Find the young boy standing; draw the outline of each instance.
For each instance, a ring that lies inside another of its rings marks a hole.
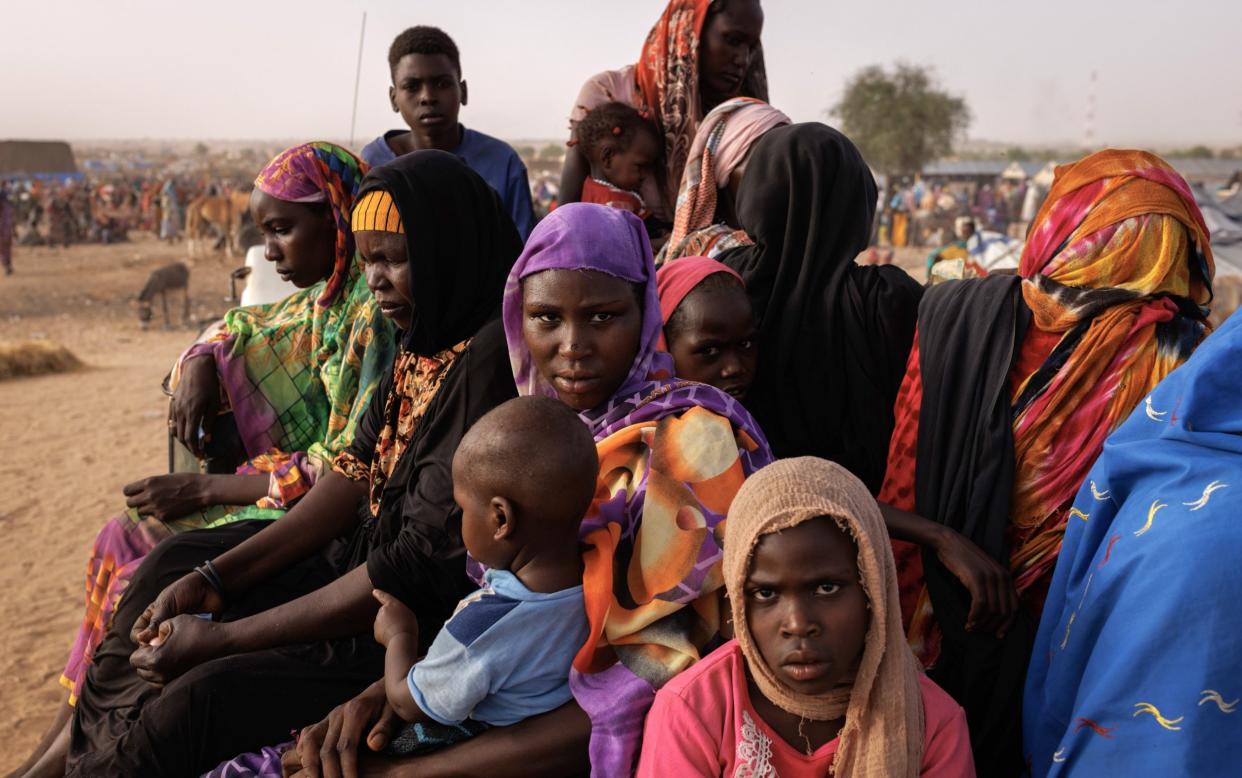
[[[503,141],[463,126],[458,120],[459,109],[468,101],[467,85],[462,75],[458,48],[452,39],[440,29],[428,26],[417,26],[405,30],[393,40],[388,57],[392,81],[389,91],[391,109],[402,116],[408,128],[388,131],[364,147],[360,155],[371,166],[387,163],[399,156],[416,150],[437,149],[453,153],[462,159],[498,192],[523,240],[530,234],[534,221],[527,172],[517,153]]]

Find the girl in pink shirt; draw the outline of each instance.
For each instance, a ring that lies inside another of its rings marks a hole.
[[[736,637],[662,687],[647,718],[638,775],[788,778],[834,775],[840,778],[971,777],[975,775],[964,712],[945,692],[922,674],[902,632],[894,561],[878,506],[863,484],[839,465],[806,456],[779,461],[759,470],[742,486],[728,512],[723,569]]]

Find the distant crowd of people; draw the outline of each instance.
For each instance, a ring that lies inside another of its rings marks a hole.
[[[1015,180],[999,178],[992,182],[976,183],[953,183],[945,181],[926,181],[917,174],[913,180],[892,181],[882,192],[876,239],[880,246],[940,246],[951,236],[955,220],[965,217],[970,219],[977,230],[997,232],[1012,239],[1022,240],[1048,194],[1047,186],[1034,179]]]

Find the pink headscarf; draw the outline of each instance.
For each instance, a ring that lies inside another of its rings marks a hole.
[[[740,97],[722,103],[706,115],[700,124],[692,144],[677,199],[673,230],[667,245],[675,248],[692,232],[710,226],[715,215],[717,190],[728,183],[729,177],[746,156],[754,143],[772,128],[792,123],[787,115],[763,101],[749,97]]]
[[[683,258],[660,267],[656,275],[662,325],[666,324],[671,316],[687,295],[706,278],[717,273],[725,273],[737,279],[740,284],[744,284],[740,275],[732,269],[716,260],[700,256]],[[668,346],[662,330],[657,344],[659,350],[667,352]]]

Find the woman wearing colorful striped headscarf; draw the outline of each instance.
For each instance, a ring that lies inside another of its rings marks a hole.
[[[257,177],[250,208],[266,242],[265,257],[301,290],[277,303],[232,309],[217,332],[189,349],[174,368],[174,397],[169,429],[198,451],[201,429],[210,434],[221,410],[231,411],[248,459],[235,474],[174,473],[141,479],[124,487],[129,510],[107,522],[96,537],[87,567],[85,615],[59,683],[69,689],[69,705],[75,704],[93,654],[109,627],[119,598],[146,554],[163,538],[188,530],[225,525],[239,520],[277,518],[312,486],[325,464],[352,442],[357,423],[395,354],[394,329],[379,310],[366,285],[347,220],[366,166],[347,150],[327,143],[310,143],[288,149],[273,159]],[[66,707],[53,724],[48,736],[61,730],[70,712]]]
[[[669,0],[660,18],[648,35],[636,64],[592,76],[581,89],[570,116],[571,128],[596,106],[613,101],[624,102],[647,114],[658,126],[664,141],[664,175],[646,180],[639,194],[660,219],[670,219],[681,180],[700,121],[709,110],[734,97],[748,96],[767,101],[768,93],[761,38],[763,15],[759,0]],[[561,179],[560,202],[577,202],[590,168],[584,154],[572,145],[567,152]]]
[[[938,522],[965,536],[1010,570],[1020,603],[1012,617],[976,622],[972,613],[978,607],[938,560],[898,545],[904,609],[911,643],[937,681],[963,704],[968,714],[979,774],[1004,775],[1021,771],[1017,704],[1033,635],[1067,522],[1077,520],[1071,503],[1107,437],[1163,378],[1186,360],[1204,336],[1214,268],[1207,230],[1187,184],[1163,160],[1146,152],[1112,150],[1061,167],[1024,250],[1018,277],[999,276],[940,284],[925,293],[919,310],[918,333],[896,406],[897,418],[881,500]],[[995,604],[1013,596],[1011,590],[987,592],[990,613],[1005,612]]]

